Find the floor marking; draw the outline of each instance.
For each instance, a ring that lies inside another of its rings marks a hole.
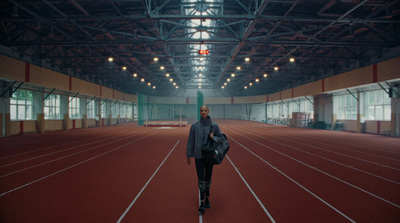
[[[134,199],[125,211],[121,216],[117,222],[118,223],[120,223],[136,201],[148,185],[153,178],[164,163],[170,155],[172,152],[176,147],[180,141],[181,140],[178,140],[174,147],[171,150],[167,155],[160,165],[158,167],[153,174],[146,183]]]
[[[254,136],[270,141],[277,143],[303,153],[323,159],[336,164],[341,165],[345,167],[350,168],[352,169],[374,177],[379,178],[386,181],[397,184],[400,184],[400,182],[394,181],[378,175],[362,170],[352,166],[350,166],[335,160],[329,159],[325,157],[309,152],[302,150],[284,143],[281,143],[277,141],[265,138],[261,136],[254,135]],[[321,150],[334,153],[339,155],[343,155],[351,158],[358,159],[358,158],[334,152],[324,149],[310,145],[305,144],[295,141],[285,139],[283,140],[291,141],[296,143],[301,144]],[[372,162],[372,163],[383,167],[387,167],[389,166],[383,166],[382,164]],[[280,137],[273,136],[273,137],[280,138]],[[392,167],[388,167],[390,168],[392,168]],[[397,170],[399,169],[394,169]]]
[[[276,150],[257,141],[252,139],[245,136],[242,136],[256,143],[273,151],[282,155],[299,163],[303,165],[313,169],[321,173],[334,179],[347,185],[365,193],[378,199],[394,206],[398,208],[400,208],[400,205],[396,204],[381,197],[352,184],[321,170],[311,166],[311,165],[308,164],[286,154]],[[241,144],[232,138],[234,141],[241,145]],[[246,150],[250,151],[245,147],[242,145]]]
[[[327,202],[312,192],[290,177],[284,173],[268,162],[263,159],[259,156],[244,146],[231,137],[229,136],[230,138],[241,146],[255,156],[268,165],[276,171],[278,172],[300,187],[301,188],[316,198],[341,215],[347,219],[351,222],[356,223],[356,222],[337,209]]]
[[[0,160],[3,159],[9,158],[17,156],[24,155],[31,153],[38,152],[51,149],[58,147],[67,145],[82,142],[80,141],[85,141],[89,139],[81,139],[83,140],[79,140],[72,142],[66,143],[64,144],[51,146],[41,149],[25,152],[20,153],[12,155],[1,157],[0,156]],[[91,138],[90,139],[90,140],[95,138],[97,137],[93,137]]]
[[[252,189],[244,178],[233,163],[229,157],[230,156],[226,156],[230,162],[231,164],[234,168],[245,184],[255,198],[267,215],[272,222],[275,223],[275,221],[271,215],[265,207],[258,197]]]
[[[392,167],[379,163],[356,157],[345,154],[338,152],[333,151],[325,149],[315,146],[308,144],[303,143],[296,141],[290,140],[288,139],[275,136],[271,136],[273,137],[284,140],[293,142],[315,148],[319,150],[325,151],[331,153],[347,157],[358,160],[364,162],[370,163],[376,165],[385,167],[398,171],[400,171],[400,169]],[[265,139],[271,141],[281,144],[283,143],[281,143],[271,139]],[[339,146],[331,145],[330,146],[338,147],[341,148]],[[374,156],[376,155],[370,154],[368,155],[372,156]],[[386,157],[382,157],[378,156],[378,157],[383,158],[385,158]],[[249,131],[253,131],[255,132],[257,131],[251,130]],[[256,136],[262,138],[264,137],[258,136]],[[284,144],[282,145],[286,145],[288,144]],[[355,150],[351,150],[349,151],[353,151]],[[320,143],[323,144],[325,143]],[[357,152],[359,151],[354,151]],[[400,160],[395,160],[398,161]]]
[[[200,214],[199,212],[199,223],[203,223],[203,214]],[[200,189],[199,191],[199,207],[201,204],[201,200],[200,193]]]
[[[151,134],[125,144],[113,149],[85,160],[73,165],[43,177],[20,186],[8,191],[1,194],[0,193],[0,197],[30,185],[43,180],[50,177],[67,170],[80,165],[87,162],[104,155],[117,150],[125,146],[133,143],[140,140],[148,137],[157,133],[159,132],[156,132]]]
[[[103,138],[101,137],[93,136],[95,137],[90,137],[92,138],[78,140],[71,142],[59,145],[55,145],[44,148],[43,149],[39,149],[31,151],[23,152],[12,155],[1,157],[0,156],[0,160],[3,159],[9,158],[17,156],[29,154],[29,153],[40,152],[46,150],[52,149],[57,147],[64,146],[71,144],[78,143],[82,141],[93,140],[91,139],[99,138]],[[116,134],[112,134],[112,135],[116,135],[121,133],[117,133]],[[24,146],[24,144],[20,145],[18,146]],[[121,131],[122,134],[125,131]]]
[[[122,138],[118,140],[113,141],[93,147],[89,149],[79,151],[68,155],[51,160],[34,165],[26,168],[11,172],[12,173],[5,174],[0,176],[0,178],[1,178],[14,174],[30,169],[47,164],[53,162],[66,158],[82,153],[92,150],[96,149],[96,148],[111,144],[134,136],[136,136],[138,135],[133,135],[133,136],[129,136]],[[117,137],[112,137],[115,138]],[[100,140],[103,141],[105,140]]]
[[[13,165],[24,162],[29,161],[43,157],[59,153],[67,151],[81,147],[92,144],[100,142],[111,139],[115,138],[120,137],[119,133],[115,134],[112,134],[116,136],[112,137],[111,137],[107,139],[99,140],[97,141],[84,144],[82,144],[65,149],[41,155],[30,158],[24,160],[20,160],[12,163],[5,164],[0,166],[0,168]],[[53,146],[56,147],[58,146]]]

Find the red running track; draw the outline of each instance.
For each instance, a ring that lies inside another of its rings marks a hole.
[[[215,166],[211,190],[211,206],[202,217],[197,214],[198,198],[197,180],[194,165],[187,165],[185,157],[187,137],[190,126],[171,128],[136,127],[136,122],[114,126],[18,136],[0,139],[0,222],[172,222],[325,222],[400,222],[400,139],[383,136],[323,130],[305,129],[266,125],[261,123],[233,120],[217,120],[221,128],[228,136],[231,146],[228,156],[221,165]]]

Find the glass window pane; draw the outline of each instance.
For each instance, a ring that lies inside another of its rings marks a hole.
[[[12,120],[16,120],[17,118],[17,106],[15,105],[11,105],[10,108],[10,119]]]
[[[383,120],[383,106],[375,106],[375,113],[376,111],[375,116],[375,120]]]
[[[382,119],[387,120],[391,120],[391,106],[389,105],[385,105],[384,108],[384,118]]]
[[[19,105],[18,108],[18,119],[20,120],[24,120],[25,118],[25,111],[26,113],[25,109],[25,106],[23,105]]]

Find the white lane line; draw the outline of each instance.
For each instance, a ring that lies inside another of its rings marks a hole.
[[[70,142],[63,144],[50,146],[45,148],[35,150],[24,152],[19,153],[7,156],[0,157],[0,160],[4,159],[18,156],[23,155],[29,154],[32,153],[39,152],[52,149],[55,148],[65,146],[71,144],[80,143],[82,141],[86,141],[91,140],[97,138],[103,138],[101,137],[97,137],[96,136],[86,139],[82,139]],[[119,132],[123,132],[125,131],[120,131],[117,133],[111,135],[116,135],[121,133]],[[21,146],[29,146],[27,145],[18,145]],[[97,132],[96,134],[98,134]]]
[[[287,141],[293,142],[297,144],[301,144],[309,147],[316,148],[316,149],[339,155],[347,157],[358,160],[364,162],[376,165],[383,167],[392,169],[398,171],[400,171],[400,169],[383,164],[356,157],[345,154],[338,152],[333,151],[308,144],[299,142],[300,141],[295,141],[284,138],[279,137],[275,136],[271,136],[273,137]],[[280,144],[284,145],[288,146],[287,145],[271,139],[266,139],[267,140]],[[257,137],[263,138],[265,139],[264,137],[258,136]],[[259,132],[252,130],[249,131],[253,131],[259,133]],[[334,145],[333,145],[329,145],[331,146],[338,147]]]
[[[335,176],[332,175],[317,168],[288,155],[282,152],[276,150],[271,147],[265,145],[257,141],[252,139],[245,136],[242,136],[262,146],[271,150],[284,156],[297,162],[301,164],[317,171],[325,175],[343,183],[347,185],[365,193],[378,199],[394,206],[398,208],[400,208],[400,205],[396,204],[381,197],[370,192],[352,184]]]
[[[275,223],[275,221],[271,215],[265,207],[258,197],[252,189],[244,178],[233,163],[229,156],[226,156],[230,162],[231,164],[234,168],[245,184],[257,201],[260,205],[271,221],[271,222]]]
[[[394,181],[378,175],[362,170],[355,167],[351,166],[348,165],[335,160],[329,159],[325,157],[309,152],[302,150],[284,143],[280,143],[280,142],[263,137],[262,136],[254,135],[255,136],[261,138],[265,140],[271,141],[290,148],[297,151],[308,154],[309,155],[320,158],[339,165],[355,170],[374,177],[379,178],[386,181],[400,185],[400,182]],[[297,141],[287,140],[295,143],[302,144],[306,146],[311,147],[329,152],[335,153],[339,155],[343,155],[339,153],[334,152],[324,149],[310,145],[298,142]],[[377,163],[373,163],[382,167],[386,167],[391,168],[388,166],[386,166],[382,164]],[[356,159],[355,157],[344,155],[345,156]],[[282,140],[286,140],[287,139],[281,138]],[[280,137],[273,136],[273,137],[280,138]],[[229,130],[233,132],[235,131]]]
[[[117,222],[118,223],[120,223],[136,201],[148,185],[153,178],[164,163],[170,155],[172,152],[176,147],[180,141],[181,140],[178,140],[174,147],[171,150],[167,155],[160,165],[158,167],[153,174],[146,183],[134,199],[130,204],[123,214],[120,217]]]
[[[309,190],[293,179],[268,162],[263,159],[259,156],[244,146],[238,142],[230,136],[228,137],[230,138],[253,155],[258,158],[265,163],[291,181],[310,194],[325,204],[336,212],[338,213],[347,219],[351,222],[355,223],[355,221],[350,218],[327,202]]]
[[[67,145],[82,142],[80,141],[90,140],[95,138],[97,137],[93,137],[89,139],[84,139],[71,142],[59,145],[56,145],[44,148],[31,151],[25,152],[20,153],[12,155],[0,157],[0,160],[3,159],[14,157],[22,155],[25,155],[31,153],[38,152],[51,149]]]
[[[203,215],[199,213],[199,223],[203,223]],[[199,207],[201,205],[201,201],[200,190],[199,191]]]
[[[130,138],[137,135],[132,135],[134,136],[129,136],[113,141],[109,142],[104,144],[98,145],[89,149],[79,151],[68,155],[64,156],[51,160],[34,165],[27,167],[26,168],[14,171],[7,174],[1,175],[0,178],[2,178],[11,175],[28,170],[33,168],[47,164],[53,162],[66,158],[82,153],[93,150],[100,147],[107,145]],[[117,137],[112,137],[115,138]],[[102,141],[104,141],[103,139]]]
[[[13,165],[24,162],[29,161],[43,157],[59,153],[67,151],[81,147],[92,144],[104,141],[115,138],[120,137],[119,133],[115,134],[114,135],[113,133],[114,137],[106,138],[105,140],[103,136],[102,139],[94,142],[90,142],[85,144],[82,144],[65,149],[41,155],[30,158],[24,160],[20,160],[12,163],[5,164],[0,166],[0,168]],[[56,145],[55,147],[57,147]]]
[[[109,153],[115,151],[128,145],[155,134],[159,132],[155,132],[151,134],[140,138],[138,139],[125,144],[103,153],[95,156],[83,161],[53,173],[30,182],[20,186],[13,189],[0,194],[0,197],[30,185],[43,180],[50,177],[65,171],[74,167],[78,166],[82,164]]]

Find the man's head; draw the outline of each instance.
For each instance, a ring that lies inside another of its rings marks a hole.
[[[209,113],[209,109],[207,105],[202,105],[200,108],[200,114],[202,119],[207,119],[207,117]]]

